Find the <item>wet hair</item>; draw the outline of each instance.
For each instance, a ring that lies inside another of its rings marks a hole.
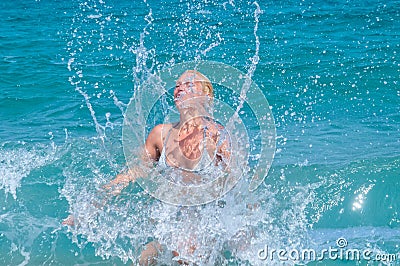
[[[213,87],[211,81],[204,75],[198,71],[196,70],[186,70],[181,76],[185,75],[186,74],[193,74],[195,78],[193,79],[196,81],[200,81],[202,85],[203,92],[206,93],[212,98],[214,97]],[[197,78],[199,77],[200,79]]]

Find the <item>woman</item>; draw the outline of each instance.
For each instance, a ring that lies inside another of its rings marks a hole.
[[[177,81],[174,91],[174,101],[180,115],[179,122],[172,124],[159,124],[152,129],[145,142],[145,153],[144,160],[148,162],[154,162],[160,170],[167,168],[176,169],[179,173],[180,180],[173,180],[182,184],[198,184],[204,182],[207,173],[212,173],[214,167],[221,167],[225,169],[230,158],[229,145],[229,140],[223,126],[213,120],[211,113],[213,98],[213,87],[209,79],[199,72],[194,70],[188,70],[181,75]],[[124,171],[104,187],[116,196],[132,181],[139,177],[147,177],[144,172],[139,168],[132,168],[127,171]],[[154,241],[147,244],[140,256],[139,265],[153,265],[162,248],[158,242]],[[194,237],[181,243],[186,253],[193,253],[196,249],[196,241]],[[73,217],[71,216],[65,220],[64,224],[73,225]],[[178,252],[173,251],[172,257],[180,256]]]
[[[160,124],[154,127],[149,134],[145,142],[145,154],[144,159],[148,161],[157,162],[159,167],[163,168],[168,167],[176,168],[181,170],[182,178],[181,182],[188,184],[197,183],[201,182],[203,170],[212,165],[217,166],[221,165],[225,168],[228,163],[230,157],[229,148],[229,139],[223,127],[212,119],[210,111],[214,94],[212,84],[204,75],[197,71],[193,70],[188,70],[182,74],[176,83],[174,94],[174,101],[180,115],[180,121],[173,124]],[[142,174],[139,170],[135,169],[120,174],[105,187],[112,190],[117,194],[132,181]]]
[[[173,96],[175,104],[180,114],[180,118],[179,122],[172,124],[160,124],[154,127],[149,134],[145,142],[145,149],[148,160],[156,162],[160,168],[172,167],[180,170],[180,174],[181,180],[176,182],[187,184],[196,184],[201,183],[206,174],[207,170],[219,165],[226,166],[230,156],[229,149],[229,142],[224,131],[224,128],[213,120],[210,113],[213,97],[213,87],[209,79],[199,72],[194,70],[188,70],[181,75],[176,84]],[[146,245],[145,249],[141,252],[140,265],[147,265],[155,263],[155,259],[162,248],[158,242],[154,241]],[[136,174],[131,171],[130,173],[120,174],[106,187],[110,189],[122,184],[116,191],[117,193],[131,181],[135,180]],[[193,239],[181,244],[192,254],[196,249],[195,240]],[[172,256],[179,256],[179,252],[173,251]]]

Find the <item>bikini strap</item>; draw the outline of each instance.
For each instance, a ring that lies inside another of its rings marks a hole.
[[[160,155],[159,161],[158,161],[160,165],[166,166],[166,153],[165,155],[166,142],[169,137],[173,127],[173,124],[170,129],[169,129],[165,138],[163,141],[163,145]]]
[[[172,124],[170,129],[169,129],[165,138],[163,142],[163,151],[165,148],[166,142],[169,137],[171,132],[174,125]]]

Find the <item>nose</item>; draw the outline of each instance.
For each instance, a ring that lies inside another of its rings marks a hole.
[[[195,93],[197,91],[196,88],[195,84],[192,82],[182,82],[184,83],[180,83],[176,84],[175,90],[174,92],[175,96],[180,93],[182,92],[187,93]]]

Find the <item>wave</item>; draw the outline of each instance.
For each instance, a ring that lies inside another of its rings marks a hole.
[[[12,195],[15,200],[17,197],[17,188],[21,186],[22,179],[28,176],[32,170],[42,167],[45,165],[50,163],[55,160],[56,149],[55,146],[39,144],[31,144],[24,142],[19,142],[15,143],[11,142],[1,144],[0,149],[0,187],[6,194],[8,193]]]

